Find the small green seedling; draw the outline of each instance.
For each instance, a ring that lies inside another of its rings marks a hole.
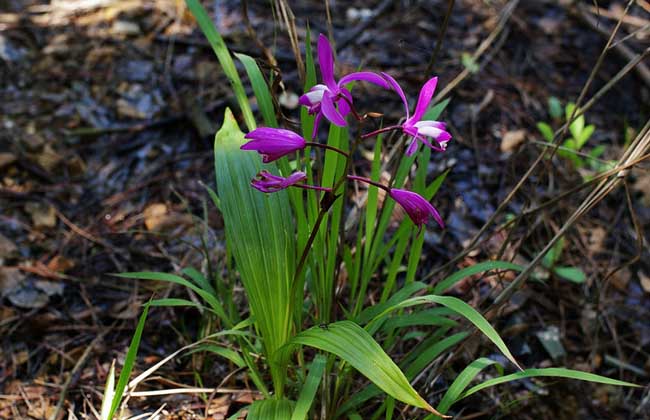
[[[564,238],[561,238],[543,258],[542,263],[543,268],[561,278],[572,282],[578,284],[584,283],[586,280],[586,275],[582,270],[576,267],[566,266],[558,266],[557,263],[559,261],[565,246]]]
[[[605,145],[600,145],[595,147],[586,153],[582,150],[593,134],[596,127],[592,124],[587,125],[584,115],[579,115],[569,126],[569,132],[572,136],[563,142],[557,152],[559,156],[572,162],[575,169],[582,169],[586,167],[594,171],[599,172],[609,169],[611,166],[611,162],[605,162],[600,159],[605,150]],[[549,114],[557,125],[570,120],[572,116],[580,111],[572,101],[566,105],[563,113],[561,102],[556,97],[551,97],[548,102]],[[544,122],[539,122],[536,126],[546,141],[552,142],[554,137],[554,130],[551,124]]]

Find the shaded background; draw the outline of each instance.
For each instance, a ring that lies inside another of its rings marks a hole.
[[[49,418],[56,410],[64,382],[74,373],[60,412],[89,413],[89,405],[97,406],[111,360],[122,361],[142,304],[152,295],[186,296],[187,290],[112,278],[107,273],[148,269],[172,271],[185,266],[202,267],[205,258],[224,259],[222,221],[199,182],[213,186],[212,138],[227,106],[237,108],[220,66],[182,1],[80,0],[36,1],[0,0],[0,395],[0,418]],[[446,153],[435,155],[430,164],[431,178],[449,167],[452,171],[434,201],[448,224],[446,231],[428,228],[421,276],[451,259],[477,233],[543,148],[535,123],[548,120],[547,99],[554,95],[564,103],[578,97],[625,3],[580,1],[580,7],[561,1],[499,1],[457,0],[454,6],[447,32],[432,67],[442,89],[466,69],[473,70],[454,87],[442,119],[449,123],[454,139]],[[579,286],[551,276],[517,294],[494,323],[526,367],[565,365],[646,385],[650,368],[650,270],[644,232],[650,221],[650,175],[642,168],[631,173],[625,189],[613,193],[570,230],[561,263],[581,267],[588,280]],[[313,36],[331,31],[336,42],[338,75],[363,68],[389,72],[402,83],[412,103],[424,81],[447,8],[447,1],[331,1],[332,28],[322,1],[290,2],[302,47],[308,22]],[[648,392],[556,380],[530,381],[493,388],[454,407],[466,416],[526,418],[648,418]],[[273,85],[287,126],[297,119],[296,98],[302,91],[287,31],[267,1],[248,2],[248,18],[259,43],[251,36],[240,1],[205,1],[205,5],[231,50],[258,58],[263,69],[271,69],[260,43],[276,56],[279,83]],[[597,126],[590,145],[605,145],[605,159],[618,159],[625,143],[647,121],[649,85],[647,58],[586,113],[587,122]],[[455,265],[461,268],[499,255],[525,264],[539,252],[586,195],[578,193],[530,217],[511,231],[492,229],[490,239]],[[137,362],[140,371],[196,337],[199,314],[190,309],[157,309],[151,313]],[[583,178],[565,159],[545,160],[505,211],[516,215],[578,185]],[[619,47],[610,50],[588,93],[589,98],[629,61],[620,44],[636,55],[649,46],[650,3],[637,0],[622,24]],[[193,396],[132,399],[134,414],[167,402],[167,411],[183,418],[208,411],[215,420],[232,413],[255,396],[251,392],[220,395],[210,408]],[[182,358],[165,367],[151,389],[168,387],[171,381],[194,386],[193,372],[201,372],[206,386],[219,386],[229,367],[194,358]],[[495,350],[475,339],[463,348],[442,377],[424,377],[415,387],[432,401],[468,361]],[[358,109],[381,112],[393,120],[403,115],[397,95],[360,84],[356,94]],[[504,279],[491,276],[462,283],[454,292],[476,306]],[[360,150],[357,171],[369,170],[368,150]],[[478,60],[467,60],[492,34],[492,40]],[[247,390],[245,377],[238,375],[227,386]],[[508,7],[515,7],[511,17],[499,25]],[[548,346],[560,344],[562,351],[553,355]],[[381,293],[380,280],[371,293]]]

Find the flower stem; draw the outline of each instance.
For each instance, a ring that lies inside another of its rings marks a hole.
[[[341,98],[348,104],[352,113],[356,120],[360,122],[364,120],[367,116],[360,116],[356,110],[353,104],[346,96],[341,94],[340,97]]]
[[[306,142],[307,147],[308,146],[315,147],[319,147],[325,149],[333,151],[342,155],[346,157],[347,158],[349,158],[349,154],[346,152],[340,149],[333,146],[328,145],[315,142]]]
[[[361,139],[365,139],[371,137],[372,137],[385,132],[394,130],[401,129],[401,125],[393,125],[395,126],[390,126],[373,131],[363,135],[361,135]]]
[[[294,184],[293,187],[301,188],[304,189],[322,191],[327,192],[331,192],[331,188],[317,186],[305,184]]]
[[[390,188],[380,183],[373,181],[370,179],[363,177],[352,175],[348,175],[347,177],[348,179],[363,182],[377,187],[386,191],[386,192],[390,192]]]

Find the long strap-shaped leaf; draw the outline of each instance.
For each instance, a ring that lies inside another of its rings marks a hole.
[[[301,344],[313,347],[336,355],[348,363],[390,396],[407,404],[427,410],[437,415],[441,415],[423,399],[411,385],[403,373],[368,332],[352,321],[341,321],[330,324],[326,327],[313,327],[295,336],[289,343],[293,345]]]
[[[227,326],[232,326],[232,322],[226,314],[221,304],[213,295],[191,282],[177,275],[159,272],[130,272],[116,274],[116,276],[124,278],[145,280],[149,280],[169,282],[184,286],[192,290],[204,299],[211,307],[214,312],[225,322]]]
[[[509,270],[522,271],[524,267],[516,264],[505,261],[488,261],[480,263],[465,268],[456,272],[435,285],[433,291],[434,294],[441,294],[445,292],[458,282],[463,279],[478,273],[490,270],[500,269],[505,270]]]
[[[424,296],[407,299],[398,304],[387,309],[379,315],[368,324],[369,326],[390,312],[402,308],[429,303],[439,304],[447,307],[465,318],[480,330],[486,337],[490,339],[505,356],[516,366],[521,370],[523,370],[509,350],[504,342],[496,331],[483,316],[468,304],[457,298],[449,296],[427,295]]]
[[[563,368],[543,368],[541,369],[529,369],[504,376],[488,380],[471,388],[463,393],[459,399],[464,398],[486,388],[500,384],[529,377],[557,377],[605,384],[618,386],[639,387],[639,385],[628,382],[613,379],[590,373]]]
[[[446,392],[443,397],[437,408],[441,413],[446,413],[453,403],[457,401],[462,393],[471,381],[485,368],[497,362],[487,358],[479,358],[466,367],[456,378]]]
[[[248,415],[245,417],[249,420],[286,420],[291,418],[293,402],[283,399],[268,399],[264,400],[259,400],[250,405]]]
[[[202,31],[212,47],[220,63],[225,74],[228,78],[242,113],[248,129],[252,130],[256,128],[255,120],[241,80],[238,74],[233,60],[223,39],[210,19],[206,11],[198,0],[186,0],[187,6],[196,19]]]
[[[325,369],[327,359],[323,354],[317,354],[310,367],[309,372],[301,391],[292,415],[291,420],[303,420],[307,418],[307,415],[312,404]]]

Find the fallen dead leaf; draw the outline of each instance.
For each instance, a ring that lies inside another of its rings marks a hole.
[[[145,224],[147,230],[158,232],[169,232],[175,230],[176,228],[191,225],[193,221],[191,215],[171,210],[164,204],[157,203],[159,204],[153,204],[147,207],[144,212]]]
[[[520,129],[506,132],[502,139],[500,148],[502,152],[506,153],[509,152],[513,152],[518,146],[524,142],[527,134],[526,130]]]
[[[67,271],[75,266],[75,262],[72,260],[64,257],[60,255],[57,255],[51,259],[47,264],[47,268],[52,271],[55,272],[63,273]]]
[[[156,203],[148,206],[144,211],[145,227],[146,225],[147,230],[153,231],[161,225],[167,212],[167,205],[160,203]]]
[[[31,202],[26,204],[25,209],[31,216],[33,225],[37,228],[46,227],[54,227],[56,224],[56,213],[53,207],[45,205],[38,203]]]
[[[41,151],[37,154],[33,156],[33,160],[37,163],[48,172],[53,172],[63,159],[63,156],[62,156],[54,150],[50,144],[46,144]]]

